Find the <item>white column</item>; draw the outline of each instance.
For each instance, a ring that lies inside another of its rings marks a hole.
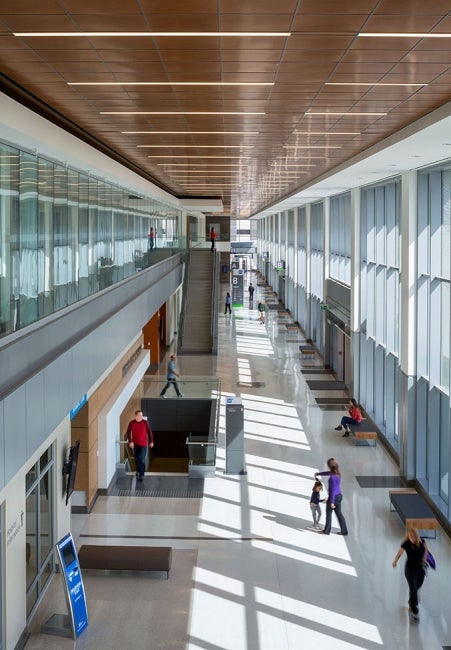
[[[402,332],[400,339],[399,359],[402,372],[407,376],[416,375],[416,356],[415,352],[416,332],[416,272],[417,230],[417,174],[414,170],[403,174],[402,179],[401,220],[401,248],[400,253],[401,269],[400,332]]]
[[[350,304],[350,317],[351,339],[350,350],[351,354],[352,380],[351,391],[353,395],[360,396],[360,357],[359,353],[360,347],[360,274],[361,268],[360,245],[361,230],[360,225],[361,201],[361,192],[360,188],[355,188],[351,190],[350,216],[351,242],[351,281]]]

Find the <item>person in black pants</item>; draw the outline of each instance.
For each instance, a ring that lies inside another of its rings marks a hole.
[[[341,475],[337,461],[333,458],[329,458],[327,462],[328,467],[328,471],[320,472],[315,473],[315,479],[318,476],[329,476],[328,487],[328,493],[329,495],[326,504],[326,520],[324,529],[319,533],[329,535],[331,531],[332,517],[332,512],[335,512],[340,526],[340,530],[339,535],[348,535],[348,531],[346,522],[341,510],[341,505],[343,497],[341,490]]]
[[[231,313],[231,297],[229,292],[227,292],[225,299],[225,310],[224,314],[227,314],[227,311],[230,315]]]
[[[424,581],[426,573],[428,548],[424,540],[419,536],[418,532],[415,528],[410,527],[404,540],[401,544],[392,565],[394,569],[404,551],[406,552],[407,558],[405,566],[405,577],[409,587],[409,612],[415,620],[419,620],[418,597],[418,593]]]

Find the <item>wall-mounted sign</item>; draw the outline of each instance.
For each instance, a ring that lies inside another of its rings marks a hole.
[[[85,393],[78,403],[70,412],[70,420],[73,420],[74,418],[81,409],[87,402],[87,393]]]

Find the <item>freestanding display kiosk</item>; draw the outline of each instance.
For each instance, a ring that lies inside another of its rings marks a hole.
[[[60,563],[64,582],[65,594],[68,611],[68,615],[60,614],[54,614],[41,629],[43,633],[74,638],[75,639],[81,634],[88,624],[88,619],[85,592],[81,572],[75,547],[72,536],[70,533],[56,543],[56,548]]]
[[[244,409],[241,397],[226,397],[226,463],[225,474],[247,474],[245,469],[244,450]]]

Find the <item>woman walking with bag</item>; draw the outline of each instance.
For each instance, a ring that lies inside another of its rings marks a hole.
[[[428,564],[427,563],[428,549],[424,540],[419,536],[418,532],[415,528],[410,527],[404,540],[401,544],[392,565],[394,569],[397,565],[398,561],[405,550],[407,557],[405,567],[405,577],[409,587],[409,612],[414,620],[419,620],[418,597],[418,593],[424,581]]]
[[[348,535],[348,531],[345,519],[341,511],[341,505],[343,497],[341,490],[341,475],[337,461],[333,458],[329,458],[327,462],[328,471],[314,473],[315,479],[318,476],[329,476],[328,487],[328,498],[326,504],[326,521],[324,529],[318,533],[329,535],[331,531],[332,519],[332,512],[335,512],[340,526],[340,532],[336,534],[345,536]]]

